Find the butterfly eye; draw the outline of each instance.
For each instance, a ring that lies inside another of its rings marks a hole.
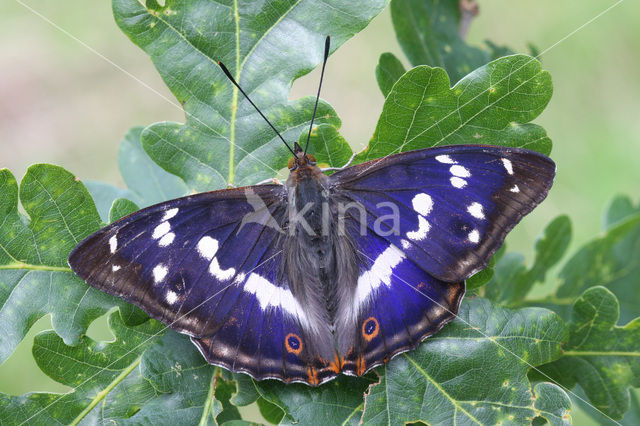
[[[288,160],[288,167],[289,169],[293,169],[295,165],[295,160],[293,157]]]
[[[303,345],[301,339],[296,334],[290,333],[285,337],[285,346],[288,352],[292,353],[298,356],[302,350]]]
[[[313,155],[309,154],[307,154],[307,158],[309,162],[314,163],[316,163],[316,159]]]

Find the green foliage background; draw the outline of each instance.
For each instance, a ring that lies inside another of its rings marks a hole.
[[[634,239],[590,255],[588,246],[571,259],[576,267],[565,267],[558,275],[546,272],[566,253],[570,254],[600,233],[603,209],[616,193],[629,194],[634,203],[638,203],[640,135],[637,113],[640,61],[640,33],[631,17],[640,12],[638,5],[627,2],[542,56],[543,68],[553,75],[554,93],[551,103],[536,123],[542,126],[554,141],[553,158],[559,165],[558,179],[548,200],[519,226],[508,240],[509,251],[523,252],[527,261],[509,252],[496,270],[496,281],[505,276],[518,287],[506,292],[488,283],[486,296],[505,305],[516,304],[529,289],[539,301],[571,318],[569,303],[590,286],[607,283],[608,276],[602,276],[603,264],[616,271],[630,261],[619,257],[620,252],[635,255]],[[27,165],[39,161],[61,164],[82,178],[123,184],[116,168],[117,142],[129,127],[164,120],[184,121],[182,111],[163,105],[164,101],[40,20],[19,4],[4,2],[0,8],[3,88],[0,143],[4,155],[0,166],[10,168],[19,180]],[[329,102],[343,122],[341,132],[357,151],[366,145],[382,109],[383,98],[377,86],[374,71],[380,54],[390,50],[409,70],[410,65],[395,40],[388,9],[331,57],[323,98]],[[468,40],[473,45],[487,38],[518,51],[528,51],[525,44],[530,41],[543,50],[603,10],[602,1],[584,1],[578,6],[549,1],[515,5],[504,0],[481,3],[481,15],[474,21]],[[146,56],[128,41],[113,23],[109,4],[93,5],[75,0],[60,4],[49,0],[37,5],[38,10],[146,82],[169,99],[174,99],[159,79]],[[0,369],[0,391],[16,396],[28,391],[58,391],[68,389],[41,373],[31,357],[34,333],[48,327],[46,319],[38,321],[14,355]],[[604,224],[611,234],[637,224],[617,223],[617,219],[630,217],[636,208],[620,197],[610,210]],[[604,406],[620,405],[629,381],[638,387],[638,368],[629,364],[629,371],[611,382],[614,401],[601,401]],[[552,237],[568,235],[565,219],[559,218],[550,225],[534,263],[533,241],[552,217],[566,212],[572,220],[573,239],[555,241]],[[288,99],[295,99],[314,93],[317,71],[297,81]],[[267,386],[259,403],[266,418],[271,400],[286,408],[288,397]],[[637,316],[632,297],[610,288],[620,298],[622,326]],[[93,324],[87,335],[100,340],[112,339],[104,320]],[[601,288],[582,295],[581,301],[605,300],[612,307],[612,294]],[[142,205],[158,200],[140,199],[149,189],[129,186],[133,193],[118,193]],[[617,312],[608,311],[601,314],[610,321],[597,328],[605,336],[616,324]],[[56,334],[39,335],[36,347],[58,344]],[[161,185],[169,191],[163,197],[182,191],[179,183]],[[588,312],[580,311],[571,324],[578,329]],[[552,364],[544,371],[553,375],[568,368]],[[590,398],[603,398],[586,383],[583,388]],[[625,345],[622,337],[615,350],[634,349],[633,340]],[[557,376],[562,383],[570,387],[582,373],[577,371],[573,380]],[[577,357],[586,343],[570,340]],[[638,281],[623,278],[620,290]],[[592,243],[597,252],[606,240]],[[117,214],[130,210],[133,206],[123,205]],[[183,384],[169,383],[167,388],[177,389]],[[104,222],[109,205],[101,208]],[[637,333],[630,328],[615,333]],[[604,359],[602,368],[608,368],[609,358]],[[538,363],[550,361],[541,354]],[[137,178],[125,175],[128,184]],[[586,270],[577,279],[575,270]],[[57,380],[73,387],[73,381]],[[154,375],[145,376],[154,384]],[[571,286],[582,279],[585,283]]]

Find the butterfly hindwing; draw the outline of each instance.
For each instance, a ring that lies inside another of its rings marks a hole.
[[[551,186],[555,172],[555,164],[545,156],[523,149],[486,146],[466,146],[461,145],[407,152],[360,164],[336,173],[330,177],[335,192],[361,206],[367,211],[370,228],[401,249],[427,272],[440,279],[453,282],[463,280],[485,267],[493,253],[499,248],[508,232],[528,213],[545,198]]]
[[[373,367],[387,361],[396,354],[412,349],[428,336],[438,331],[443,325],[454,317],[464,294],[464,282],[446,283],[435,278],[423,270],[404,254],[402,250],[375,234],[370,234],[365,237],[354,233],[353,238],[357,243],[360,262],[360,271],[357,284],[355,301],[357,305],[353,326],[356,332],[354,340],[349,343],[341,342],[339,349],[340,355],[343,360],[343,372],[347,374],[361,375]]]

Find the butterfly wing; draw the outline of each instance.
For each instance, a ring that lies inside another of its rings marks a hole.
[[[373,367],[387,361],[396,354],[415,348],[422,340],[438,331],[442,326],[454,318],[464,294],[464,282],[449,283],[436,279],[411,261],[402,250],[373,233],[363,237],[357,233],[351,233],[356,244],[361,265],[354,298],[356,308],[349,313],[352,317],[351,325],[344,329],[337,330],[338,351],[342,361],[342,371],[346,374],[361,375]]]
[[[344,373],[360,375],[399,353],[411,349],[456,316],[464,291],[464,280],[484,267],[517,222],[545,198],[551,186],[555,172],[555,164],[545,156],[527,150],[486,146],[450,146],[404,153],[365,163],[341,171],[329,177],[335,197],[354,205],[344,212],[349,233],[359,251],[360,271],[353,301],[339,306],[339,317],[348,319],[338,331],[338,348]]]
[[[337,194],[363,207],[367,213],[367,219],[376,233],[401,249],[425,271],[444,281],[454,282],[464,280],[485,267],[491,256],[501,245],[507,233],[527,214],[545,198],[552,184],[555,173],[555,165],[548,157],[529,150],[499,147],[458,145],[407,152],[360,164],[330,176],[332,186]]]
[[[284,380],[318,383],[328,375],[335,376],[324,359],[334,359],[335,351],[324,352],[308,342],[312,331],[317,335],[312,339],[331,338],[327,324],[313,324],[291,293],[286,277],[280,271],[282,251],[281,225],[286,215],[286,191],[282,186],[264,185],[255,187],[224,190],[194,195],[166,202],[141,210],[90,235],[74,249],[68,261],[74,271],[92,286],[136,304],[152,316],[178,331],[188,334],[209,362],[237,371],[244,371],[257,378],[275,377]]]

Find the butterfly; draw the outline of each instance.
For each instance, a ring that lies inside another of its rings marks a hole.
[[[555,176],[555,164],[548,157],[530,150],[483,145],[456,145],[410,151],[347,167],[328,176],[319,168],[313,156],[295,142],[289,165],[290,174],[285,184],[265,184],[207,192],[167,201],[141,210],[107,226],[83,240],[69,255],[71,269],[90,285],[139,306],[152,317],[189,336],[208,362],[259,379],[272,378],[318,386],[342,373],[359,376],[399,354],[415,347],[455,317],[465,291],[465,280],[485,267],[510,230],[546,197]],[[326,39],[323,73],[329,51],[329,38]],[[224,65],[219,64],[231,81],[241,90]]]

